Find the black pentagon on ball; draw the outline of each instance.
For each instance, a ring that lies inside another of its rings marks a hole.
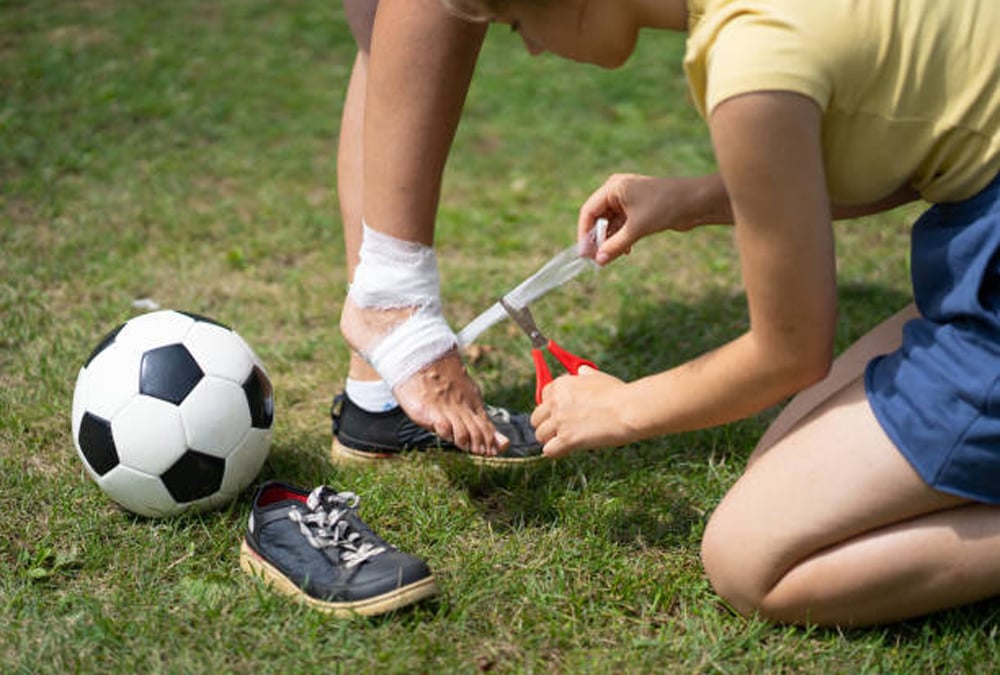
[[[176,404],[180,404],[202,378],[204,373],[186,347],[181,344],[173,344],[149,350],[142,355],[139,386],[140,393]]]
[[[161,475],[161,480],[173,499],[179,503],[186,503],[213,495],[221,486],[225,469],[225,460],[193,450],[188,449],[174,464]]]
[[[269,429],[273,424],[274,403],[272,386],[267,376],[258,366],[255,366],[242,386],[246,395],[251,416],[252,426],[261,429]]]
[[[113,437],[110,422],[87,412],[82,417],[77,438],[81,452],[92,470],[100,476],[105,475],[119,464],[119,458]]]

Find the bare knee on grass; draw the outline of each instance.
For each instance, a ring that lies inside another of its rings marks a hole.
[[[745,616],[761,613],[767,593],[781,572],[771,569],[764,558],[762,547],[755,546],[747,540],[746,529],[716,512],[708,523],[701,544],[701,556],[705,572],[715,592],[734,609]]]
[[[744,527],[739,523],[729,523],[713,517],[706,530],[700,550],[706,574],[715,592],[731,607],[745,617],[755,617],[777,623],[803,623],[807,621],[818,599],[808,594],[774,593],[784,577],[794,566],[776,555],[763,541],[757,546],[747,542]],[[740,528],[744,533],[736,533],[733,528]]]
[[[706,528],[701,552],[706,572],[715,590],[743,615],[755,614],[773,621],[798,623],[816,618],[850,616],[840,610],[845,600],[855,599],[878,585],[892,584],[900,576],[889,569],[880,580],[864,574],[878,557],[879,546],[855,547],[861,537],[956,504],[958,498],[948,498],[928,488],[885,435],[868,406],[862,379],[858,377],[829,395],[763,453],[758,455],[719,505]]]

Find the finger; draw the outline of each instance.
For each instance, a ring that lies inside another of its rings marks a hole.
[[[608,191],[608,182],[606,181],[586,199],[579,209],[578,216],[578,239],[583,239],[590,232],[598,218],[602,216],[609,208]]]
[[[595,261],[600,265],[605,265],[630,251],[634,241],[628,229],[626,221],[626,225],[619,229],[607,238],[604,243],[596,253],[594,257]]]
[[[540,443],[544,444],[550,440],[555,434],[555,426],[551,420],[552,419],[546,419],[535,427],[535,434],[536,438]]]
[[[609,197],[607,182],[586,200],[578,212],[577,233],[577,241],[580,248],[580,254],[587,257],[593,257],[596,247],[594,240],[591,234],[600,219],[605,218],[611,221],[613,215]]]
[[[537,429],[549,416],[548,407],[544,402],[538,405],[532,413],[530,417],[530,422],[533,428]]]
[[[569,450],[557,435],[543,446],[543,455],[550,458],[557,458],[568,454]]]
[[[578,370],[578,375],[589,375],[601,372],[600,371],[587,365],[582,365]]]

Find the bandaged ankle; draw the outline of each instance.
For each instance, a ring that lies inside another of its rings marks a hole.
[[[410,378],[425,366],[437,360],[457,346],[456,337],[442,316],[439,307],[426,306],[420,309],[388,334],[371,350],[364,355],[371,365],[388,384],[393,388]]]
[[[443,317],[440,302],[440,284],[436,255],[431,247],[379,233],[364,224],[360,258],[348,296],[349,303],[369,312],[356,311],[351,322],[349,342],[370,363],[389,386],[393,388],[442,356],[457,345],[456,337]],[[371,317],[370,311],[381,311],[393,316],[388,310],[413,310],[399,315],[398,323],[387,325],[385,317]]]
[[[359,306],[365,308],[388,309],[407,307],[422,307],[426,305],[439,303],[440,285],[436,255],[432,247],[415,242],[406,241],[377,232],[363,222],[363,238],[359,253],[360,262],[355,272],[348,297]]]

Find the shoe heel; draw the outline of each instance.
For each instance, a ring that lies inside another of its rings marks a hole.
[[[330,458],[332,462],[337,465],[344,466],[362,466],[400,459],[400,453],[392,452],[384,452],[359,450],[348,447],[339,442],[335,436],[331,446]]]

